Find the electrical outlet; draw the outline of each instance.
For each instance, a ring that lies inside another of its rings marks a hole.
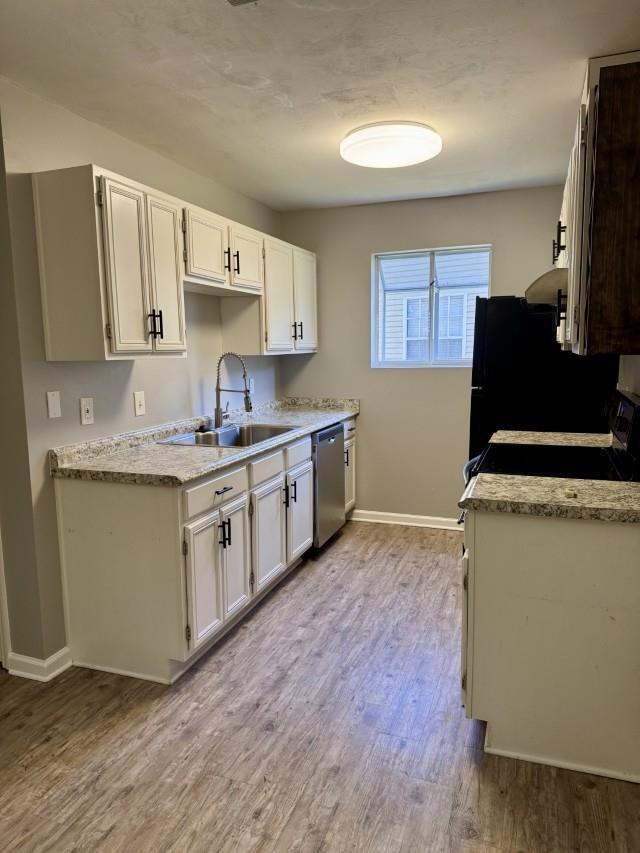
[[[253,377],[249,377],[249,381],[248,386],[249,384],[249,390],[250,394],[254,394],[255,392],[255,381]]]
[[[80,419],[82,425],[90,425],[94,423],[94,399],[91,397],[80,398]]]
[[[134,401],[134,412],[135,416],[143,416],[146,412],[145,395],[144,391],[133,391]]]
[[[46,393],[48,417],[51,419],[61,417],[61,406],[60,391],[50,391]]]

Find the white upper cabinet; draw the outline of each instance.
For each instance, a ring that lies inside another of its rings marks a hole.
[[[142,185],[90,165],[32,175],[46,354],[47,360],[86,361],[177,355],[185,354],[186,342],[182,276],[182,201],[156,193]]]
[[[268,237],[265,241],[265,272],[266,276],[264,302],[266,341],[265,352],[274,353],[292,352],[294,348],[293,259],[293,247],[286,243]]]
[[[147,213],[148,252],[153,318],[154,350],[173,352],[186,351],[186,341],[185,318],[181,258],[181,231],[182,209],[175,201],[160,196],[146,195]]]
[[[229,234],[229,221],[203,209],[188,207],[184,211],[185,235],[185,243],[184,256],[186,276],[197,280],[214,282],[229,287],[230,257]]]
[[[180,251],[182,211],[179,203],[169,198],[149,194],[132,185],[107,177],[101,177],[106,278],[109,304],[111,344],[113,351],[118,353],[147,352],[180,352],[186,350],[186,344]]]
[[[110,319],[110,334],[114,352],[150,352],[153,348],[153,333],[151,329],[151,298],[149,283],[146,242],[145,209],[145,196],[143,192],[120,182],[104,177],[101,182],[102,192],[106,279]]]
[[[178,356],[186,354],[184,288],[221,296],[222,345],[245,355],[284,354],[314,352],[318,347],[316,259],[312,253],[98,167],[89,165],[39,173],[32,175],[46,355],[50,361],[86,361]]]
[[[231,284],[233,288],[256,293],[262,292],[264,284],[264,274],[263,253],[264,237],[262,233],[231,222],[229,229],[231,257]]]
[[[272,237],[264,237],[264,293],[261,300],[226,298],[221,300],[223,346],[248,355],[283,354],[311,352],[316,351],[318,343],[317,318],[316,258],[314,254]]]
[[[294,308],[294,346],[296,351],[315,351],[318,345],[317,322],[316,256],[312,253],[294,246],[293,253]]]

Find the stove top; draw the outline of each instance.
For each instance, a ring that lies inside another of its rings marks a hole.
[[[601,480],[627,480],[616,464],[615,454],[606,448],[575,446],[506,444],[490,444],[482,455],[475,469],[475,473],[485,473]]]
[[[618,481],[640,481],[640,397],[617,390],[612,400],[609,415],[609,424],[613,438],[613,447],[595,447],[572,445],[515,444],[502,443],[490,444],[478,458],[469,461],[465,467],[465,481],[479,473],[506,474],[529,476]]]

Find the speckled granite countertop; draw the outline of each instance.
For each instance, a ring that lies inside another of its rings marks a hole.
[[[526,444],[568,446],[603,447],[612,447],[612,433],[575,433],[553,432],[519,431],[499,430],[492,435],[489,443],[498,444]]]
[[[602,480],[592,480],[482,473],[471,479],[458,505],[463,509],[490,512],[524,514],[545,517],[569,518],[626,523],[640,523],[640,483]],[[539,444],[562,446],[612,447],[612,434],[592,434],[516,431],[500,430],[491,437],[490,443]]]
[[[84,443],[56,448],[49,451],[50,469],[53,477],[163,486],[179,486],[289,443],[330,425],[353,417],[359,413],[359,401],[354,399],[287,398],[283,400],[257,406],[252,413],[232,412],[230,421],[234,423],[259,423],[294,426],[293,430],[253,446],[241,448],[233,447],[183,446],[156,443],[163,439],[195,431],[200,427],[210,425],[210,418],[205,416],[175,422],[144,430],[121,434]]]
[[[460,508],[479,511],[523,514],[546,517],[568,518],[627,523],[640,523],[640,483],[596,480],[584,480],[481,473],[470,482],[459,503]]]

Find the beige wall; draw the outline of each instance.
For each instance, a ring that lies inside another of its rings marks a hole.
[[[3,471],[2,521],[13,652],[46,658],[65,644],[53,487],[47,469],[47,450],[51,447],[213,410],[216,361],[221,352],[219,304],[215,297],[186,294],[186,310],[189,354],[187,359],[140,360],[118,363],[49,363],[45,362],[30,179],[30,172],[92,162],[273,234],[280,233],[280,215],[262,205],[194,173],[146,149],[35,96],[0,78],[0,110],[2,114],[15,292],[4,270],[11,269],[9,246],[3,246],[3,324],[9,327],[3,336],[3,451],[9,459]],[[250,359],[250,371],[256,381],[256,400],[274,398],[276,386],[276,359]],[[96,423],[89,427],[80,427],[78,405],[80,396],[94,396]],[[46,390],[61,391],[63,418],[47,420],[45,401]],[[133,390],[145,390],[147,415],[136,419],[133,414]],[[234,368],[231,380],[239,378]]]
[[[640,395],[640,356],[622,356],[620,363],[619,382],[619,386],[623,389],[631,392]]]
[[[361,415],[358,428],[357,504],[360,509],[448,517],[458,514],[456,504],[462,489],[461,468],[467,456],[471,369],[457,368],[404,369],[370,369],[370,298],[372,253],[469,244],[492,243],[492,295],[522,294],[528,283],[550,267],[550,243],[561,200],[561,187],[553,187],[290,213],[284,215],[284,238],[318,252],[320,350],[318,355],[284,360],[280,375],[282,393],[360,397]]]

